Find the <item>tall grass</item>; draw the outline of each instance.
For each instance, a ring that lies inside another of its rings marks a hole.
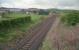
[[[41,21],[41,18],[44,16],[40,15],[33,14],[29,16],[30,15],[19,13],[12,13],[8,15],[10,17],[8,18],[2,18],[0,21],[0,43],[8,43],[6,42],[13,40],[11,39],[16,39],[18,37],[22,36],[24,33],[25,32],[31,27],[35,24]],[[28,34],[27,33],[27,35],[28,35]]]

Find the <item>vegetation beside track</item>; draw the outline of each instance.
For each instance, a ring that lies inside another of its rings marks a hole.
[[[71,10],[73,11],[66,11],[62,12],[59,18],[60,20],[57,26],[52,26],[56,28],[53,28],[53,29],[50,34],[49,32],[45,39],[42,46],[41,46],[39,50],[57,50],[55,49],[60,50],[79,50],[79,37],[78,39],[79,35],[78,33],[79,33],[78,29],[79,31],[79,11],[75,11]],[[76,45],[75,46],[75,44],[76,44]]]
[[[41,22],[44,17],[46,17],[46,15],[31,14],[31,15],[28,15],[23,13],[10,13],[10,14],[6,14],[5,16],[7,16],[7,17],[2,17],[2,18],[0,18],[0,22],[2,22],[1,25],[2,25],[0,29],[0,43],[6,43],[13,40],[13,39],[16,39],[18,37],[22,36],[25,32],[27,32],[27,31],[30,27],[33,27],[34,25],[38,23]],[[25,21],[23,19],[28,20],[27,17],[30,16],[30,19],[31,21],[30,22]],[[17,22],[19,19],[22,19],[20,23],[19,22]],[[12,22],[10,22],[12,19],[15,24],[12,24]],[[6,22],[6,24],[3,23],[4,20]],[[18,25],[17,23],[19,23]],[[24,18],[22,19],[22,18]],[[17,20],[15,21],[15,20]],[[7,25],[9,25],[7,26]],[[25,18],[26,18],[26,19]],[[10,23],[9,22],[10,22]],[[3,23],[3,24],[2,23]],[[2,26],[3,26],[3,27]],[[28,34],[27,35],[28,35]]]
[[[71,11],[73,12],[65,13],[61,18],[61,22],[62,22],[66,25],[70,26],[74,26],[78,24],[79,22],[79,11]]]

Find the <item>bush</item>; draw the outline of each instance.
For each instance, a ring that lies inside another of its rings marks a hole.
[[[68,13],[61,17],[61,21],[65,24],[67,25],[74,26],[78,23],[79,23],[79,12],[70,12],[72,13]]]
[[[11,27],[21,24],[28,22],[26,23],[31,22],[31,16],[25,16],[27,17],[23,17],[12,19],[11,19],[7,20],[9,19],[0,21],[0,29],[3,28],[7,28]]]

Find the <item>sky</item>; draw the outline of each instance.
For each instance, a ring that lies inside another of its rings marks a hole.
[[[41,9],[53,8],[66,9],[78,9],[79,11],[79,0],[0,0],[0,7],[4,7],[15,8],[43,8]]]

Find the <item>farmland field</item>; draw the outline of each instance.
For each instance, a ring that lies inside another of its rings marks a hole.
[[[27,22],[21,23],[17,25],[6,28],[4,27],[6,26],[5,24],[3,28],[2,26],[0,29],[0,43],[6,43],[13,40],[14,39],[15,39],[22,36],[25,32],[27,32],[28,28],[29,30],[31,26],[32,27],[43,20],[42,18],[43,18],[47,15],[42,15],[33,14],[29,15],[31,16],[31,22]],[[5,20],[9,20],[21,18],[28,16],[28,15],[21,13],[9,13],[11,14],[7,14],[8,18],[0,18],[0,22]],[[27,35],[28,35],[29,34],[27,34]]]

